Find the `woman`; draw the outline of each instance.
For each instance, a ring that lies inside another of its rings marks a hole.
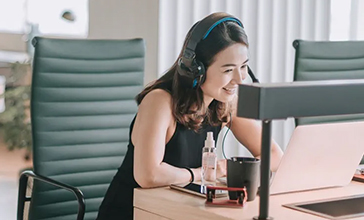
[[[231,122],[231,130],[237,139],[256,157],[260,157],[260,146],[261,128],[256,121],[237,117],[233,107],[236,103],[236,92],[238,85],[247,77],[248,63],[248,40],[242,25],[238,19],[224,13],[216,13],[208,16],[192,27],[186,37],[182,51],[177,60],[169,70],[163,76],[147,87],[135,98],[139,106],[137,114],[130,126],[130,140],[127,153],[123,162],[111,184],[100,208],[98,220],[113,219],[133,219],[133,189],[137,187],[148,188],[201,180],[201,171],[202,147],[208,131],[213,131],[215,141],[221,128]],[[272,140],[272,170],[276,170],[282,154],[281,148]],[[217,166],[217,178],[226,176],[226,160],[219,160]]]

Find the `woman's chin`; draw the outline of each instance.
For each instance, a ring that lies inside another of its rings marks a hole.
[[[232,101],[233,101],[234,97],[232,94],[231,96],[227,96],[216,98],[217,101],[224,103],[228,103]]]

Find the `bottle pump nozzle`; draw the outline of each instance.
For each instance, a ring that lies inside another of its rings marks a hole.
[[[213,132],[207,132],[207,136],[205,142],[205,147],[207,147],[214,148],[215,146],[215,142],[213,138]]]

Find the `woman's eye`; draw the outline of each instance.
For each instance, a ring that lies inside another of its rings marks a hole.
[[[243,69],[247,67],[247,65],[243,65],[242,67],[241,65],[241,69]]]
[[[232,69],[228,69],[224,71],[224,73],[228,73],[232,71]]]

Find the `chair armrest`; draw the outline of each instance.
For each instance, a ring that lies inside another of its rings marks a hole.
[[[30,201],[30,197],[26,197],[26,188],[28,180],[29,177],[58,187],[67,190],[71,192],[73,192],[77,199],[78,203],[78,209],[77,220],[83,220],[85,212],[85,203],[84,196],[81,190],[77,188],[52,179],[44,176],[38,175],[33,172],[28,170],[23,172],[22,173],[19,180],[18,203],[17,218],[18,220],[22,220],[23,219],[24,205],[25,201]]]

